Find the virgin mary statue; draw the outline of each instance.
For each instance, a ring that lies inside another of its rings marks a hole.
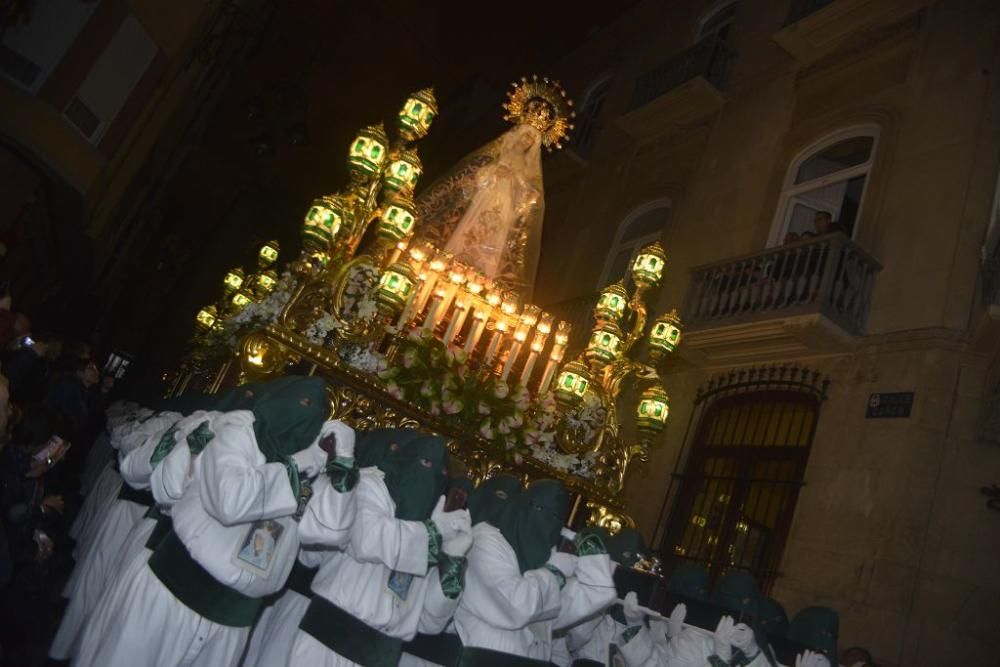
[[[515,291],[526,299],[530,298],[539,257],[544,209],[544,191],[541,167],[541,148],[559,144],[570,126],[571,104],[558,84],[547,79],[521,80],[509,95],[506,118],[516,125],[496,139],[470,154],[420,195],[417,200],[419,226],[415,235],[438,248],[449,252],[459,261],[474,268],[502,288]]]

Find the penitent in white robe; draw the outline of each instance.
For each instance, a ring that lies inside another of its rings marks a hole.
[[[104,636],[114,631],[112,624],[117,609],[124,605],[130,583],[145,567],[152,552],[145,546],[156,523],[153,519],[143,518],[132,531],[123,549],[123,554],[107,587],[82,630],[77,654],[81,662],[92,663],[94,654]],[[192,457],[190,449],[185,441],[187,434],[207,420],[211,426],[223,413],[209,412],[187,418],[178,424],[177,444],[152,472],[149,483],[150,489],[161,512],[168,513],[192,479],[199,457]],[[184,422],[193,418],[194,423]],[[176,464],[168,465],[172,461]]]
[[[114,571],[121,557],[122,550],[132,530],[140,521],[149,507],[129,500],[116,499],[110,507],[92,546],[75,568],[72,584],[67,584],[64,596],[71,598],[49,651],[49,657],[64,661],[75,654],[82,628],[105,590],[110,576]],[[181,417],[176,413],[165,413],[162,418],[154,418],[143,424],[148,427],[136,430],[136,441],[140,434],[145,436],[143,443],[129,452],[121,462],[120,471],[125,483],[139,490],[148,489],[148,460],[163,434]]]
[[[109,443],[117,456],[117,460],[107,463],[98,477],[90,491],[86,496],[84,503],[71,528],[70,533],[77,543],[73,553],[74,558],[78,563],[82,561],[90,547],[94,544],[94,539],[104,517],[116,498],[122,480],[115,465],[132,450],[141,445],[144,440],[144,434],[138,430],[154,428],[153,419],[142,422],[138,420],[121,420],[113,426],[109,425]],[[63,593],[64,597],[69,597],[69,593],[74,585],[72,575]],[[150,416],[144,413],[143,418]]]
[[[237,411],[221,416],[213,426],[215,438],[199,457],[194,478],[172,511],[174,530],[194,560],[219,582],[247,596],[261,598],[282,588],[299,548],[297,526],[292,517],[298,506],[283,463],[268,463],[258,448],[253,430],[254,417],[250,411]],[[112,616],[110,625],[117,630],[103,637],[91,655],[78,657],[77,666],[174,667],[178,665],[221,667],[238,663],[250,628],[227,626],[209,621],[179,601],[147,565],[129,584]],[[237,557],[258,520],[273,520],[281,527],[267,571],[242,566]]]
[[[487,522],[481,522],[473,527],[474,544],[468,556],[469,564],[466,576],[466,587],[455,615],[455,625],[464,646],[479,647],[539,660],[550,660],[552,627],[561,610],[561,594],[558,578],[545,567],[521,573],[516,554],[499,530]]]
[[[385,476],[378,468],[361,469],[355,492],[355,517],[345,550],[334,552],[321,566],[312,586],[312,591],[382,634],[405,641],[412,639],[418,632],[433,634],[443,632],[459,601],[447,598],[442,590],[436,566],[428,569],[429,535],[424,522],[395,519],[395,505],[383,480]],[[313,667],[349,667],[356,664],[333,651],[306,632],[298,630],[289,664]],[[302,522],[302,543],[324,544],[328,531],[318,524]],[[386,586],[393,571],[414,576],[404,600]],[[321,529],[319,535],[313,532],[314,528]]]
[[[311,542],[301,548],[298,557],[299,563],[309,568],[321,567],[337,550],[346,546],[355,517],[355,506],[353,490],[341,493],[334,488],[326,475],[319,475],[313,486],[313,494],[305,510],[299,525],[300,542]],[[267,667],[290,664],[291,656],[299,625],[307,610],[311,599],[291,589],[286,589],[278,600],[263,611],[254,628],[242,667]]]

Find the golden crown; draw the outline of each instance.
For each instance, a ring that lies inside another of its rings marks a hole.
[[[557,149],[562,147],[562,141],[568,137],[569,130],[574,129],[571,121],[576,115],[572,109],[573,103],[559,83],[546,77],[540,78],[534,74],[530,80],[525,77],[512,83],[512,88],[508,93],[508,101],[503,106],[506,112],[504,119],[515,124],[527,124],[541,131],[543,144],[551,152],[553,144]]]

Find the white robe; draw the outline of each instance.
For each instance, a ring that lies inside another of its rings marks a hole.
[[[376,468],[361,469],[355,492],[355,517],[345,549],[331,554],[321,567],[312,585],[313,592],[383,634],[405,641],[412,639],[417,633],[437,634],[444,630],[458,603],[443,594],[436,566],[428,570],[429,535],[423,522],[395,519],[395,505],[383,480],[384,474]],[[289,664],[313,667],[348,667],[356,664],[333,651],[306,632],[298,630]],[[313,505],[311,501],[301,523],[302,543],[329,544],[327,536],[338,534],[320,521],[308,520]],[[392,571],[414,575],[404,601],[386,586]]]
[[[70,599],[50,648],[49,656],[57,660],[65,660],[75,654],[81,631],[104,592],[122,557],[123,549],[133,529],[148,510],[147,506],[129,500],[117,499],[110,508],[95,538],[94,544],[76,566],[74,576],[64,592],[64,596]],[[148,489],[149,458],[165,432],[176,423],[177,413],[167,413],[169,417],[149,419],[150,427],[135,432],[145,434],[145,441],[126,455],[119,467],[125,484],[140,490]],[[147,534],[153,530],[149,521]]]
[[[253,433],[253,414],[247,410],[224,414],[211,426],[216,436],[199,457],[194,478],[172,511],[174,530],[192,557],[219,582],[249,597],[264,597],[282,588],[298,550],[297,526],[292,518],[298,504],[289,482],[287,471],[283,463],[267,463]],[[209,621],[179,601],[147,566],[129,583],[110,619],[116,632],[104,636],[91,655],[79,657],[78,666],[174,667],[179,664],[218,667],[237,664],[250,628],[226,626]],[[281,528],[268,570],[262,573],[240,565],[237,556],[257,520],[274,520]]]
[[[320,475],[313,484],[313,493],[300,521],[299,528],[300,541],[309,545],[299,550],[298,561],[309,568],[320,567],[338,550],[346,546],[355,517],[355,495],[352,491],[341,493],[334,488],[326,475]],[[275,603],[263,611],[254,628],[242,667],[267,667],[289,664],[299,625],[308,608],[311,599],[288,588]]]
[[[95,543],[96,534],[100,529],[104,518],[116,499],[121,481],[121,477],[113,465],[109,462],[89,493],[69,533],[78,542],[74,549],[73,556],[77,563],[81,563]],[[122,461],[131,451],[142,445],[148,435],[171,419],[176,412],[150,418],[143,422],[136,420],[124,420],[109,429],[109,443],[116,453],[118,462]],[[63,592],[63,597],[70,597],[76,585],[79,567],[72,572]]]
[[[146,548],[146,544],[156,524],[156,520],[143,518],[132,531],[123,549],[122,556],[115,568],[116,575],[110,581],[81,632],[77,654],[81,663],[92,664],[94,655],[103,637],[112,631],[112,622],[117,609],[125,604],[125,599],[130,583],[145,567],[152,552]],[[194,423],[178,424],[177,444],[152,472],[149,482],[151,491],[161,512],[167,513],[193,477],[198,457],[192,458],[185,437],[206,419],[211,425],[222,413],[212,412],[201,415],[193,415],[185,420],[194,419]],[[183,465],[166,465],[169,460],[183,461]],[[176,496],[166,493],[163,489],[170,489]]]
[[[89,494],[105,465],[110,462],[115,454],[110,442],[110,435],[105,431],[96,438],[88,451],[83,471],[80,478],[80,494],[84,496]]]
[[[474,543],[470,552],[465,591],[455,615],[455,626],[465,647],[479,647],[539,660],[550,660],[553,624],[561,612],[562,596],[556,576],[545,567],[521,573],[515,551],[497,528],[485,521],[473,526]]]

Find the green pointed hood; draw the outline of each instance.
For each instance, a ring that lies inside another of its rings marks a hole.
[[[496,518],[511,510],[522,490],[519,478],[508,474],[498,474],[482,482],[472,493],[469,498],[468,507],[473,525],[485,521],[497,526]]]
[[[396,506],[395,515],[398,519],[412,521],[423,521],[428,519],[438,500],[445,492],[448,480],[447,475],[448,454],[444,439],[437,436],[426,435],[403,444],[392,443],[378,466],[385,475],[384,481]]]
[[[254,416],[254,431],[259,449],[263,452],[268,462],[284,462],[287,457],[309,447],[316,439],[329,410],[325,380],[315,377],[290,377],[281,379],[277,387],[265,385],[257,392],[252,409]]]
[[[668,580],[667,587],[670,592],[691,598],[704,600],[708,598],[709,576],[707,571],[702,565],[687,561],[683,561],[675,567]]]
[[[569,495],[561,481],[542,479],[531,483],[519,496],[515,502],[512,511],[498,518],[498,527],[517,555],[519,566],[522,573],[542,567],[549,559],[552,548],[558,544],[561,530],[564,526],[569,514]]]
[[[816,650],[821,650],[833,664],[838,656],[837,647],[839,628],[839,617],[836,611],[828,607],[818,606],[813,606],[805,608],[798,612],[790,624],[789,633],[790,638]]]
[[[358,468],[378,466],[385,456],[390,446],[395,443],[401,446],[425,436],[422,432],[412,429],[393,428],[391,429],[377,429],[363,433],[358,433],[355,448],[355,461]]]
[[[723,574],[716,583],[712,595],[712,601],[721,606],[738,613],[737,622],[742,620],[746,622],[746,617],[757,617],[760,594],[759,587],[753,576],[746,571],[733,569]]]
[[[640,533],[633,528],[623,527],[616,534],[605,540],[610,558],[625,567],[633,567],[646,552],[646,546]]]

